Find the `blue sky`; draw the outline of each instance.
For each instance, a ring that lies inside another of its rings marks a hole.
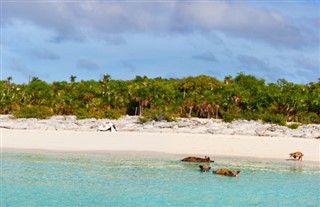
[[[113,79],[132,79],[138,76],[177,78],[206,74],[222,80],[227,75],[235,76],[240,72],[251,74],[270,82],[275,82],[280,78],[297,83],[306,83],[320,79],[320,3],[316,1],[183,1],[170,0],[162,1],[44,1],[10,1],[2,0],[1,5],[1,80],[11,76],[16,83],[27,83],[30,77],[37,77],[48,82],[65,80],[69,81],[71,75],[77,76],[77,80],[99,79],[104,74],[110,74]]]

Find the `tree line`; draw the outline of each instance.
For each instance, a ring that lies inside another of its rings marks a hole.
[[[118,118],[124,115],[140,115],[141,121],[156,120],[166,120],[171,121],[178,117],[216,118],[231,121],[235,119],[260,120],[284,125],[287,121],[303,123],[320,123],[320,81],[306,84],[297,84],[280,79],[275,83],[266,83],[264,79],[259,79],[251,75],[240,73],[235,77],[227,76],[222,80],[206,75],[201,75],[194,77],[186,77],[179,79],[149,78],[145,76],[137,76],[131,80],[113,80],[107,73],[99,80],[86,80],[76,81],[76,76],[70,76],[70,81],[55,81],[50,84],[34,76],[28,84],[17,84],[13,82],[11,77],[0,81],[0,114],[11,114],[17,117],[25,117],[46,118],[53,115],[74,115],[80,118]]]

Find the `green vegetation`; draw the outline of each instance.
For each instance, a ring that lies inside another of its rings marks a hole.
[[[139,118],[140,122],[144,123],[150,121],[161,121],[166,120],[167,122],[171,122],[176,120],[173,114],[168,112],[165,112],[161,110],[145,110],[143,116]]]
[[[262,121],[268,123],[272,123],[284,126],[286,125],[286,121],[287,121],[285,116],[281,114],[270,114],[266,113],[268,114],[263,114],[261,117]]]
[[[48,107],[44,106],[28,106],[30,107],[25,107],[21,108],[16,111],[13,112],[13,115],[17,118],[35,118],[44,119],[48,118],[53,115],[53,113]]]
[[[274,83],[267,83],[262,79],[258,79],[253,76],[240,73],[236,77],[226,76],[225,80],[221,81],[213,77],[203,75],[178,79],[151,78],[138,76],[132,80],[114,80],[107,74],[100,80],[84,80],[76,81],[76,76],[70,76],[70,82],[63,81],[59,82],[47,83],[35,77],[27,84],[15,84],[10,76],[5,80],[0,81],[0,114],[12,114],[17,117],[27,117],[46,118],[52,115],[76,115],[79,119],[92,117],[99,118],[118,118],[123,115],[139,115],[142,122],[153,120],[157,121],[162,120],[172,121],[177,117],[221,118],[228,122],[236,119],[259,120],[284,125],[289,121],[304,123],[320,123],[320,81],[306,84],[297,84],[281,79]]]
[[[293,129],[297,129],[300,125],[296,123],[292,123],[292,124],[287,125],[287,127]]]

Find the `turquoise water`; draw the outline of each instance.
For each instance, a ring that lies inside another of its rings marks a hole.
[[[308,165],[303,162],[284,161],[278,162],[250,160],[231,158],[217,158],[215,163],[211,165],[214,169],[224,167],[241,170],[239,177],[230,177],[198,172],[198,163],[183,163],[178,160],[182,157],[170,156],[163,157],[106,153],[97,154],[89,153],[85,154],[57,153],[38,153],[32,152],[26,153],[6,152],[2,154],[1,195],[1,206],[127,206],[150,206],[155,207],[160,206],[244,206],[320,206],[320,175],[319,166]]]

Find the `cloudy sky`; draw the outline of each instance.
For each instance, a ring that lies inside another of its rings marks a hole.
[[[320,74],[320,5],[319,1],[234,1],[230,0],[224,1],[160,0],[92,1],[24,1],[1,0],[1,80],[11,76],[16,83],[27,83],[30,77],[37,77],[48,82],[65,80],[69,81],[71,75],[75,75],[78,80],[98,79],[105,73],[110,74],[113,79],[132,79],[138,76],[177,78],[205,74],[222,79],[227,75],[235,76],[240,72],[257,76],[271,82],[275,82],[280,78],[297,83],[306,83],[319,80]]]

